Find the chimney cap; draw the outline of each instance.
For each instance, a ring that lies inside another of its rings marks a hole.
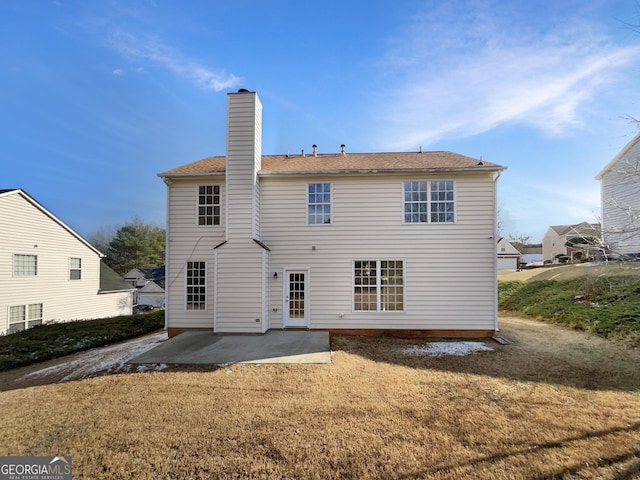
[[[237,93],[251,93],[248,89],[242,88],[240,88]]]

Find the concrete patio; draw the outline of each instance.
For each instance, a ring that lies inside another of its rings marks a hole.
[[[269,331],[262,335],[215,335],[211,332],[194,331],[180,334],[166,341],[154,348],[128,361],[131,364],[196,364],[220,365],[241,363],[260,364],[331,364],[331,356],[328,332],[318,331]]]

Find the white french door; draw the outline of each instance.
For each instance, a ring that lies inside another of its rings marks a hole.
[[[308,291],[308,286],[309,274],[308,270],[285,270],[284,295],[284,327],[308,327],[308,308],[309,304]]]

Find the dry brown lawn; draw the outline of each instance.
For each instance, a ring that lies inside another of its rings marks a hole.
[[[622,345],[559,327],[516,318],[503,318],[501,334],[513,342],[509,345],[489,344],[495,350],[461,357],[409,357],[398,353],[400,348],[415,344],[416,340],[362,337],[332,337],[333,365],[237,365],[221,368],[172,368],[159,372],[122,374],[0,391],[1,424],[0,455],[72,455],[75,479],[149,479],[272,478],[295,479],[355,478],[416,479],[544,479],[548,478],[613,479],[640,478],[640,353]]]

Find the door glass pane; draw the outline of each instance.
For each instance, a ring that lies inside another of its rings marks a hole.
[[[289,273],[289,318],[297,318],[301,319],[304,318],[305,308],[305,273]]]

